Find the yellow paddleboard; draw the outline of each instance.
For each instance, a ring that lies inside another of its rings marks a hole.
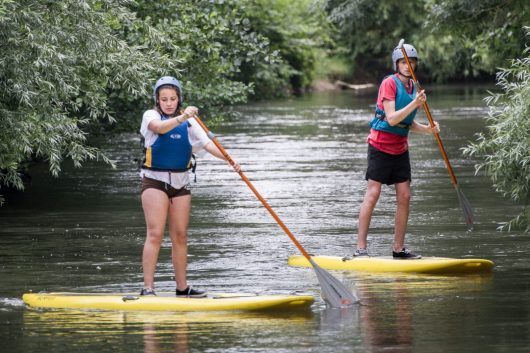
[[[242,294],[230,294],[222,293],[212,294],[205,298],[177,298],[174,293],[160,293],[156,296],[140,296],[136,294],[121,293],[74,293],[62,292],[60,293],[27,293],[22,296],[23,300],[29,307],[42,308],[87,309],[133,311],[253,311],[276,310],[287,310],[308,308],[314,301],[313,296],[303,295],[264,295]]]
[[[491,271],[494,265],[492,261],[484,259],[463,259],[436,257],[426,257],[419,259],[394,259],[391,257],[366,257],[366,256],[349,259],[344,259],[338,256],[311,256],[316,264],[323,268],[331,270],[344,270],[374,272],[399,272],[418,273],[441,274],[457,274],[486,272]],[[310,263],[302,256],[290,256],[287,263],[291,266],[300,267],[311,267]]]

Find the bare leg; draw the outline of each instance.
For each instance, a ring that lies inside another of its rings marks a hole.
[[[410,186],[410,181],[395,184],[396,195],[397,205],[395,217],[395,225],[394,242],[393,247],[394,251],[398,252],[402,250],[404,246],[405,236],[407,228],[409,215],[411,193]]]
[[[147,230],[146,239],[143,250],[142,260],[144,279],[144,287],[154,289],[154,276],[161,244],[163,239],[169,201],[165,193],[159,190],[151,188],[144,191],[141,196]]]
[[[191,208],[191,195],[184,195],[186,196],[174,197],[169,207],[170,211],[169,224],[169,231],[172,244],[172,260],[175,274],[176,286],[178,290],[183,290],[187,288],[187,281],[186,277],[187,267],[187,256],[188,252],[187,243],[187,233]]]
[[[366,249],[367,245],[367,237],[373,211],[376,205],[380,195],[381,189],[382,184],[378,182],[368,179],[367,189],[363,201],[360,208],[358,226],[358,231],[357,248],[362,249]]]

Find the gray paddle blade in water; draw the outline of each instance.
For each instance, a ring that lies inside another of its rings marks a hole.
[[[324,300],[333,308],[338,308],[348,306],[356,303],[359,301],[356,295],[355,295],[340,281],[333,276],[328,272],[320,267],[311,259],[308,259],[314,269],[320,284],[322,292],[321,295]]]
[[[463,193],[460,189],[458,185],[455,185],[456,190],[460,206],[464,214],[465,221],[469,231],[472,231],[474,227],[473,212],[473,210],[469,202]]]

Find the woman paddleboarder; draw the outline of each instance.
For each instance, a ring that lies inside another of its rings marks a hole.
[[[180,82],[174,77],[166,76],[159,79],[155,84],[153,96],[155,104],[154,108],[146,111],[143,115],[140,131],[144,139],[145,154],[140,175],[142,179],[141,198],[147,229],[142,259],[144,279],[144,287],[141,291],[140,295],[155,295],[154,276],[159,253],[164,236],[166,223],[168,223],[169,233],[172,245],[171,254],[176,284],[176,295],[188,297],[205,297],[207,292],[190,287],[186,280],[188,227],[191,207],[191,198],[189,170],[193,167],[193,154],[205,151],[220,159],[225,159],[219,150],[206,134],[194,118],[198,113],[198,107],[188,106],[182,111],[183,94]],[[239,165],[235,165],[236,170],[240,170]]]

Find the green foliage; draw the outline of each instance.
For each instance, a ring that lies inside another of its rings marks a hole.
[[[25,162],[32,160],[43,160],[49,163],[50,171],[55,175],[59,174],[64,159],[68,158],[77,166],[88,159],[99,159],[111,163],[98,149],[86,146],[86,134],[82,128],[91,122],[114,120],[107,107],[107,91],[120,90],[133,95],[143,95],[146,91],[145,80],[155,69],[140,48],[128,45],[113,34],[112,24],[135,21],[134,16],[123,7],[126,1],[86,1],[66,0],[54,2],[34,1],[3,1],[0,10],[0,185],[22,189],[21,168]]]
[[[165,44],[158,49],[168,54],[181,70],[176,76],[182,77],[184,86],[187,92],[187,100],[215,106],[246,102],[246,95],[252,86],[232,79],[240,72],[241,63],[254,63],[261,62],[268,65],[275,57],[270,55],[267,40],[251,31],[250,23],[242,9],[237,3],[189,0],[173,1],[139,1],[138,14],[141,18],[152,23],[165,38]]]
[[[79,166],[89,158],[113,163],[96,148],[87,146],[88,133],[101,129],[106,129],[118,121],[122,126],[127,120],[131,127],[137,130],[141,112],[152,105],[152,87],[156,79],[162,75],[173,75],[182,79],[185,91],[185,101],[206,109],[224,105],[244,102],[252,88],[252,82],[242,82],[236,79],[243,63],[266,65],[277,59],[269,53],[267,40],[252,31],[239,5],[221,1],[185,1],[71,0],[50,1],[40,0],[2,1],[0,3],[0,186],[23,188],[22,173],[30,161],[42,161],[47,162],[53,175],[58,175],[65,160],[72,160],[75,166]]]
[[[360,78],[367,77],[380,79],[392,69],[391,53],[401,38],[405,38],[407,43],[412,43],[418,47],[417,39],[425,13],[423,1],[411,0],[384,0],[375,2],[371,0],[327,0],[325,6],[330,18],[340,30],[339,44],[346,48],[349,61],[351,65],[352,76]]]
[[[326,8],[330,18],[340,30],[339,43],[346,48],[352,67],[353,76],[359,78],[366,76],[370,79],[379,79],[391,69],[390,53],[402,37],[414,45],[420,54],[421,69],[419,75],[422,81],[433,79],[440,82],[468,79],[492,79],[498,67],[506,64],[506,60],[517,56],[524,48],[525,38],[522,26],[530,24],[530,13],[527,0],[392,0],[383,0],[375,2],[370,0],[326,0]]]
[[[240,77],[244,82],[255,82],[256,92],[254,96],[259,99],[284,96],[292,91],[299,93],[312,84],[316,71],[316,61],[323,51],[332,44],[329,34],[331,30],[330,24],[320,6],[318,1],[312,0],[301,0],[297,1],[283,0],[257,0],[253,1],[244,1],[245,12],[249,19],[253,31],[268,39],[273,54],[278,58],[275,62],[252,66],[245,66]]]
[[[342,79],[350,74],[350,68],[349,61],[342,56],[336,55],[326,55],[326,53],[320,53],[316,63],[316,79],[328,79],[331,81]]]
[[[530,121],[530,114],[530,47],[524,51],[525,57],[511,61],[511,68],[503,69],[497,74],[498,85],[503,89],[502,93],[492,93],[485,99],[490,109],[487,119],[488,123],[488,134],[477,134],[477,141],[470,144],[464,151],[468,155],[484,158],[484,162],[476,165],[477,172],[482,169],[491,177],[495,189],[514,200],[522,203],[525,207],[520,214],[502,227],[508,230],[513,227],[525,227],[526,231],[530,231]],[[530,36],[530,27],[526,31]]]
[[[223,107],[230,105],[246,102],[248,96],[253,90],[253,82],[240,79],[242,67],[253,67],[257,65],[275,65],[278,57],[270,52],[268,40],[252,31],[249,21],[243,7],[237,2],[182,0],[178,1],[162,0],[157,2],[141,0],[132,8],[142,21],[143,26],[133,23],[120,27],[120,35],[131,45],[140,45],[150,48],[167,57],[171,65],[160,69],[162,75],[171,75],[180,79],[183,84],[185,105],[192,104],[201,107],[201,115],[223,115]],[[115,108],[126,112],[120,116],[120,125],[127,125],[128,121],[132,127],[137,128],[138,118],[148,105],[152,104],[151,96],[139,101],[120,93],[113,102]],[[148,82],[152,85],[157,78],[153,76]]]
[[[424,27],[430,35],[429,46],[432,51],[427,51],[427,56],[432,60],[430,68],[439,81],[449,78],[457,79],[478,77],[491,75],[496,72],[498,67],[505,65],[507,59],[517,57],[524,48],[525,38],[524,26],[530,24],[530,13],[527,0],[485,0],[481,1],[469,0],[426,0],[426,6],[428,17]],[[436,60],[437,56],[444,60]]]

